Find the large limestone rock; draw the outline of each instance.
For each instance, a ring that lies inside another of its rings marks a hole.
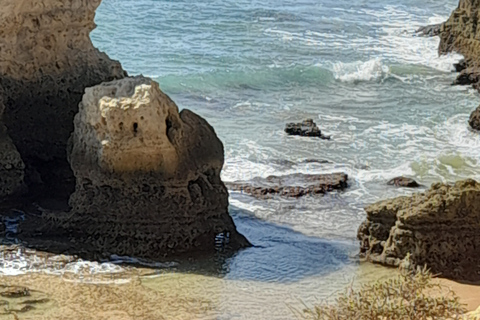
[[[233,249],[248,246],[248,241],[238,233],[228,211],[228,191],[220,179],[224,158],[223,146],[210,125],[202,118],[186,109],[179,112],[177,106],[159,89],[158,84],[147,78],[135,77],[106,83],[87,89],[75,118],[75,129],[70,142],[69,159],[76,178],[76,190],[69,200],[73,211],[62,217],[58,216],[54,219],[74,237],[94,246],[103,253],[158,258],[168,254],[196,251],[211,251],[219,241]]]
[[[440,36],[441,40],[438,53],[443,54],[451,52],[456,52],[462,54],[465,58],[465,69],[461,71],[457,81],[458,84],[474,84],[478,89],[478,83],[480,79],[480,28],[476,28],[480,17],[480,1],[476,0],[460,0],[458,8],[455,10],[447,21],[441,25],[440,32]]]
[[[387,265],[398,266],[409,253],[411,262],[418,266],[426,265],[435,273],[440,273],[443,277],[476,281],[480,280],[480,183],[473,180],[464,180],[453,185],[437,184],[433,185],[427,192],[414,195],[410,197],[403,197],[379,202],[366,208],[367,219],[359,228],[358,237],[361,242],[361,253],[367,260]]]
[[[5,106],[4,122],[13,141],[27,167],[26,180],[32,192],[51,194],[62,193],[67,197],[74,190],[74,179],[66,158],[66,149],[67,141],[73,129],[73,118],[76,113],[85,88],[102,82],[124,77],[125,73],[118,62],[113,61],[93,47],[88,34],[95,28],[94,19],[95,11],[101,0],[2,0],[0,10],[0,89]]]

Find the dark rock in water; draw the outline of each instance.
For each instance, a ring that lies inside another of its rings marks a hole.
[[[480,106],[474,111],[473,111],[469,119],[469,124],[471,127],[472,128],[476,130],[480,130]]]
[[[306,159],[302,161],[301,162],[301,163],[305,163],[309,164],[310,163],[325,164],[329,164],[333,163],[327,160],[317,159]]]
[[[397,177],[392,179],[386,184],[391,185],[393,185],[399,187],[417,188],[418,187],[420,186],[416,181],[410,178],[402,177]]]
[[[262,198],[268,198],[276,195],[286,197],[293,197],[298,198],[304,196],[318,194],[324,194],[336,190],[342,190],[348,187],[348,175],[344,173],[334,173],[332,174],[320,174],[316,175],[300,174],[293,174],[282,176],[270,176],[266,178],[255,178],[250,181],[240,181],[226,184],[228,188],[234,191],[239,191],[247,193],[255,197]]]
[[[416,34],[419,36],[430,37],[432,37],[440,35],[443,23],[438,23],[440,24],[436,24],[424,26],[416,30]]]
[[[318,138],[329,140],[331,136],[326,136],[321,133],[321,131],[313,120],[314,119],[307,119],[300,123],[289,123],[286,125],[285,132],[290,135],[304,136],[309,137],[320,137]]]
[[[391,266],[399,266],[405,258],[409,255],[413,267],[422,267],[426,265],[434,274],[439,274],[443,277],[459,280],[474,281],[480,281],[480,239],[478,235],[480,231],[480,183],[470,179],[457,182],[453,185],[436,183],[426,192],[378,202],[365,208],[368,217],[358,229],[358,238],[361,243],[360,253],[362,257],[369,261]]]
[[[458,63],[454,63],[453,65],[455,69],[455,72],[461,72],[467,68],[467,64],[465,60],[466,59],[461,59]]]
[[[474,85],[478,83],[480,78],[480,75],[472,71],[470,67],[466,69],[462,70],[455,80],[454,79],[453,85]]]

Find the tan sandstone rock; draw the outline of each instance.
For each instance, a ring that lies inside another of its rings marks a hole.
[[[69,160],[76,177],[76,190],[70,198],[72,212],[55,218],[58,225],[82,243],[88,243],[103,253],[151,258],[158,258],[168,254],[214,250],[220,239],[221,245],[235,249],[248,246],[248,241],[237,232],[232,219],[228,213],[228,191],[220,179],[224,158],[223,146],[210,125],[202,118],[190,111],[185,109],[180,112],[174,102],[159,89],[158,84],[150,79],[139,76],[106,83],[87,89],[75,118],[75,129],[70,142]]]
[[[435,184],[427,192],[414,195],[410,197],[403,197],[379,202],[366,208],[367,219],[359,228],[358,237],[361,242],[361,253],[367,260],[387,265],[398,266],[409,253],[411,262],[418,266],[426,265],[435,273],[440,273],[443,277],[471,281],[480,280],[480,183],[473,180],[459,181],[453,185]]]
[[[472,83],[478,90],[478,83],[480,79],[480,30],[477,26],[480,16],[480,2],[477,0],[460,0],[457,8],[446,22],[441,25],[440,32],[441,41],[439,47],[439,53],[443,54],[451,52],[456,52],[462,54],[465,58],[465,67],[461,72],[456,82],[459,84],[468,84]]]
[[[73,129],[73,118],[76,113],[85,88],[107,81],[124,77],[125,73],[118,62],[113,61],[93,47],[89,34],[95,28],[94,19],[95,11],[101,0],[2,0],[0,8],[0,89],[5,106],[4,122],[10,136],[27,167],[26,180],[33,193],[62,194],[67,197],[74,190],[74,179],[66,158],[66,149],[67,141]]]

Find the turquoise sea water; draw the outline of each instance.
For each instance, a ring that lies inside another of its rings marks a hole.
[[[230,196],[233,209],[241,208],[262,219],[290,227],[308,235],[334,239],[354,239],[357,226],[364,217],[362,207],[376,200],[408,192],[403,190],[385,187],[385,182],[398,175],[410,175],[426,186],[438,181],[452,181],[466,177],[478,177],[479,141],[476,135],[468,131],[466,123],[469,114],[478,104],[476,94],[469,87],[452,87],[452,65],[460,56],[437,57],[438,38],[415,37],[414,32],[419,26],[444,21],[457,4],[457,0],[415,1],[411,0],[353,1],[310,0],[299,1],[287,0],[247,1],[211,0],[203,2],[147,0],[104,0],[97,13],[97,29],[91,34],[94,44],[114,58],[120,60],[129,74],[142,74],[154,78],[181,108],[189,108],[206,118],[214,127],[225,146],[226,162],[222,177],[225,181],[296,172],[347,172],[351,180],[351,190],[341,194],[298,201],[256,201],[234,193]],[[282,130],[286,122],[299,121],[308,117],[314,119],[323,131],[334,138],[330,142],[286,137]],[[331,165],[301,164],[304,159],[319,159],[332,161]]]
[[[202,2],[146,0],[105,0],[97,13],[98,28],[91,34],[95,45],[120,61],[130,74],[141,74],[153,77],[181,108],[192,109],[210,122],[225,145],[226,161],[222,176],[225,181],[296,172],[321,173],[343,171],[349,174],[351,187],[347,192],[297,200],[259,201],[237,193],[231,193],[231,210],[241,231],[264,249],[249,249],[232,259],[226,278],[239,275],[258,281],[292,281],[337,271],[350,276],[356,265],[356,229],[365,216],[363,206],[378,200],[412,192],[384,186],[387,180],[399,175],[408,175],[427,186],[434,182],[449,182],[468,177],[480,178],[479,137],[467,129],[468,114],[478,105],[478,96],[471,88],[450,86],[453,80],[452,63],[462,58],[456,55],[437,57],[438,38],[415,37],[414,31],[420,26],[445,21],[457,4],[456,0],[385,0],[379,1],[283,0],[249,1],[211,0]],[[286,122],[298,121],[312,117],[324,132],[333,136],[331,142],[288,137],[282,132]],[[306,159],[330,160],[332,164],[301,163]],[[324,296],[328,290],[320,285],[311,295]]]
[[[385,186],[388,180],[399,175],[411,176],[425,186],[441,181],[451,182],[463,178],[480,178],[480,139],[466,127],[469,114],[478,104],[477,94],[468,87],[453,87],[452,65],[460,56],[437,57],[438,39],[415,37],[414,32],[419,26],[445,21],[457,4],[458,0],[383,0],[379,1],[313,0],[207,0],[203,2],[155,0],[103,0],[96,17],[97,29],[90,35],[95,45],[111,57],[120,60],[130,75],[143,74],[157,80],[163,90],[182,108],[189,108],[210,121],[224,145],[226,159],[222,177],[226,181],[243,180],[273,174],[347,172],[350,178],[350,188],[344,192],[295,200],[258,200],[233,192],[230,196],[231,212],[240,231],[248,237],[256,247],[245,250],[224,262],[212,261],[209,267],[193,263],[144,280],[150,287],[159,288],[166,277],[177,276],[167,285],[194,281],[181,275],[185,270],[200,274],[206,269],[210,270],[206,276],[215,278],[216,284],[199,289],[217,298],[216,319],[292,319],[288,304],[312,303],[342,289],[355,275],[369,273],[358,264],[356,230],[365,217],[363,206],[381,199],[407,194],[412,191]],[[332,141],[287,137],[283,131],[285,123],[312,117]],[[330,160],[331,164],[305,163],[306,159]]]

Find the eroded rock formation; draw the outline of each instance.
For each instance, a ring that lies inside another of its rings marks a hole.
[[[471,113],[469,120],[469,124],[472,129],[480,131],[480,107],[479,107]]]
[[[124,77],[125,73],[118,62],[110,60],[108,56],[94,48],[88,35],[94,28],[94,14],[101,0],[3,0],[0,10],[0,92],[5,106],[4,121],[10,137],[27,167],[25,179],[32,192],[67,197],[73,191],[74,185],[73,175],[66,158],[66,149],[67,141],[73,129],[73,118],[76,113],[85,88],[107,81]],[[14,150],[10,157],[16,157]]]
[[[480,17],[480,2],[477,0],[460,0],[458,8],[454,11],[448,20],[442,24],[439,33],[441,41],[439,47],[439,53],[443,54],[451,52],[456,52],[462,54],[465,59],[465,66],[461,71],[456,83],[459,84],[473,84],[478,90],[478,83],[480,79],[480,28],[476,28]]]
[[[186,108],[179,113],[177,106],[159,89],[158,84],[147,78],[135,77],[106,83],[87,89],[74,121],[75,129],[70,142],[69,159],[76,178],[76,189],[70,199],[71,212],[54,217],[55,224],[65,230],[74,238],[83,243],[88,243],[103,253],[158,258],[168,254],[196,251],[210,251],[214,249],[216,237],[220,236],[230,248],[238,249],[249,245],[248,241],[237,232],[232,219],[228,213],[228,191],[220,179],[224,158],[223,146],[210,125],[203,119]]]
[[[361,242],[361,253],[367,260],[391,266],[398,266],[408,253],[413,264],[419,266],[427,265],[435,273],[439,273],[444,277],[465,280],[480,281],[480,183],[473,180],[459,181],[453,185],[435,184],[427,192],[414,195],[410,197],[401,197],[376,203],[366,208],[367,219],[359,228],[358,237]]]
[[[335,173],[331,174],[293,174],[282,176],[270,176],[266,178],[257,177],[250,181],[240,181],[227,183],[227,186],[232,190],[246,193],[258,198],[270,198],[274,196],[291,197],[297,198],[309,195],[322,194],[337,190],[342,190],[348,187],[348,175],[344,173]]]

